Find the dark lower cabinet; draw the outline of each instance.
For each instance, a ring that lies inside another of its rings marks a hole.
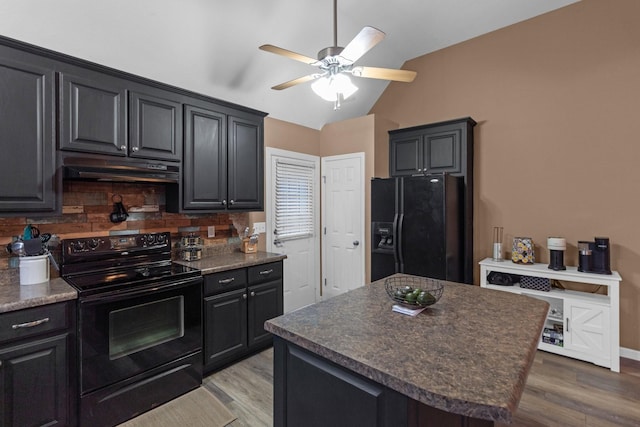
[[[374,382],[277,337],[274,343],[274,427],[296,426],[317,427],[396,427],[408,425],[408,398],[403,395],[380,384]]]
[[[245,354],[248,348],[247,339],[247,294],[245,288],[215,296],[204,298],[204,321],[206,326],[204,329],[205,365],[215,365],[217,361],[230,359]]]
[[[447,412],[426,405],[396,391],[298,346],[279,337],[274,337],[274,427],[435,427],[493,427],[495,422]]]
[[[265,321],[283,314],[283,278],[282,261],[232,270],[204,276],[204,371],[209,372],[235,361],[249,354],[265,348],[272,344],[272,335],[264,329]]]
[[[35,213],[50,213],[56,211],[55,182],[54,178],[55,162],[54,116],[55,112],[55,74],[52,69],[39,65],[37,57],[17,52],[0,45],[0,140],[2,144],[2,153],[0,157],[0,213],[14,214]]]
[[[69,375],[75,337],[71,329],[73,322],[73,307],[67,303],[60,303],[46,306],[3,314],[0,318],[1,335],[3,340],[0,344],[0,422],[2,426],[66,426],[75,424],[75,399],[73,398],[76,388]]]

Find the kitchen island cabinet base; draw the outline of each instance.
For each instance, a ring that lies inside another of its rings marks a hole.
[[[280,427],[304,425],[310,427],[334,426],[401,427],[457,426],[482,427],[494,426],[494,422],[450,413],[428,406],[308,351],[275,335],[274,340],[274,427]]]

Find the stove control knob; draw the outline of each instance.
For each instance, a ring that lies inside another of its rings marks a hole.
[[[89,249],[94,250],[96,250],[100,244],[101,242],[101,240],[97,238],[92,238],[94,239],[89,240],[87,244]]]
[[[164,234],[158,234],[156,237],[157,244],[164,244],[166,239]]]
[[[148,234],[146,237],[146,244],[151,245],[155,242],[155,235],[153,234]]]
[[[85,242],[81,241],[77,241],[72,244],[72,248],[74,252],[79,252],[84,250],[85,248]]]

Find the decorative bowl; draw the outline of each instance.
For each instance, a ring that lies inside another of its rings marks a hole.
[[[395,302],[401,305],[412,308],[425,307],[436,303],[441,297],[444,290],[444,285],[441,280],[429,278],[412,276],[408,277],[390,277],[385,280],[385,289],[390,298]]]

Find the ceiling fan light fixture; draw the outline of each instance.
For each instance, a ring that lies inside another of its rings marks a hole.
[[[342,99],[347,99],[357,91],[358,87],[353,84],[347,75],[340,73],[319,78],[311,85],[314,92],[326,101],[335,102],[339,100],[340,94]]]

